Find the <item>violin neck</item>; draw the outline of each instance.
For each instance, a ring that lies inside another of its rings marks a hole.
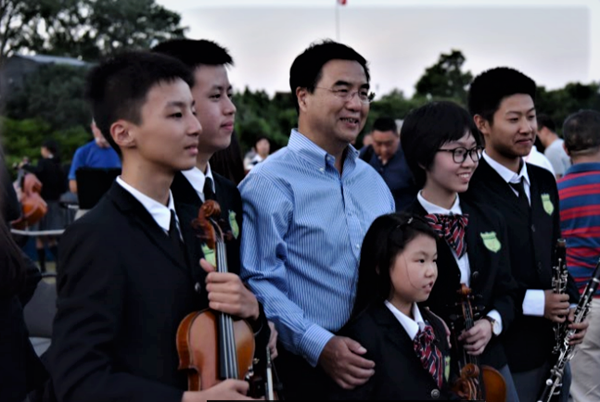
[[[223,379],[239,379],[239,372],[237,360],[237,353],[233,327],[233,318],[228,314],[222,313],[218,313],[219,336],[219,347],[220,377]],[[217,272],[224,273],[228,272],[226,248],[225,243],[220,240],[216,242],[215,253],[217,267]]]

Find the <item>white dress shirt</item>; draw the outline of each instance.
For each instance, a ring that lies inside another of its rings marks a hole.
[[[212,180],[212,189],[215,194],[216,192],[215,183],[210,166],[210,164],[207,164],[206,174],[204,173],[198,168],[196,166],[189,170],[181,172],[186,178],[190,183],[202,201],[205,202],[204,195],[204,185],[207,176]]]
[[[170,226],[171,210],[175,212],[175,208],[174,204],[173,195],[169,189],[169,197],[168,206],[166,206],[144,194],[127,183],[119,175],[116,180],[118,184],[122,186],[127,191],[135,198],[139,201],[150,214],[157,224],[168,234]],[[175,213],[175,217],[178,227],[179,225],[177,214]]]
[[[406,315],[399,310],[390,302],[386,300],[384,303],[403,327],[407,333],[411,340],[414,340],[419,330],[424,328],[426,324],[423,319],[419,309],[416,303],[413,303],[412,310],[412,314],[414,319]]]

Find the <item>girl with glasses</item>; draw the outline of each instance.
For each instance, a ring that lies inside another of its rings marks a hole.
[[[479,363],[497,369],[505,379],[507,391],[507,401],[518,401],[501,341],[501,335],[512,322],[516,313],[515,298],[517,285],[510,273],[507,233],[501,216],[492,208],[465,201],[459,196],[468,189],[470,180],[482,156],[483,138],[466,110],[451,102],[433,102],[412,111],[405,119],[401,133],[401,145],[417,184],[421,189],[415,201],[407,210],[425,218],[438,234],[438,279],[427,302],[433,312],[441,317],[448,325],[460,328],[460,324],[452,321],[459,313],[455,305],[459,300],[457,293],[464,283],[476,296],[471,302],[479,307],[479,315],[470,329],[458,333],[453,357],[462,357],[463,361],[479,356]]]

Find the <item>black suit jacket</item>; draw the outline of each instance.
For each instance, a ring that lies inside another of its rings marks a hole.
[[[221,208],[221,218],[227,227],[231,227],[230,220],[234,216],[238,228],[232,231],[237,232],[237,236],[227,243],[227,258],[229,271],[239,275],[240,271],[240,238],[242,231],[242,221],[243,215],[241,195],[234,183],[217,173],[213,172],[216,200],[219,204]],[[174,199],[179,202],[192,206],[198,210],[203,203],[193,187],[182,173],[178,172],[175,176],[171,188]]]
[[[504,335],[504,345],[510,367],[515,372],[526,371],[539,367],[549,359],[554,339],[551,322],[543,317],[526,316],[522,315],[522,303],[527,289],[551,289],[553,251],[560,234],[559,199],[555,180],[551,173],[534,165],[527,164],[528,173],[530,180],[531,207],[529,212],[522,209],[512,189],[486,161],[482,159],[471,180],[469,189],[463,198],[478,201],[480,205],[493,207],[499,211],[507,224],[511,267],[512,273],[518,284],[517,316],[511,327]],[[569,275],[568,291],[571,303],[577,303],[579,297],[573,278]]]
[[[329,394],[323,399],[343,400],[444,400],[453,399],[445,381],[443,388],[440,390],[429,372],[424,369],[420,360],[415,353],[412,342],[403,326],[394,316],[384,303],[375,303],[340,330],[339,335],[347,336],[361,344],[367,351],[364,357],[375,362],[375,374],[363,385],[351,390],[344,390],[332,383]],[[424,308],[420,308],[423,319],[433,327],[435,335],[435,343],[442,353],[444,357],[448,356],[449,349],[443,324]]]
[[[460,198],[460,204],[463,214],[468,214],[468,223],[465,233],[465,239],[471,272],[470,283],[472,294],[478,296],[471,302],[475,306],[482,306],[481,317],[485,317],[490,310],[497,310],[502,318],[503,333],[510,327],[516,314],[517,283],[511,275],[507,232],[499,214],[491,208],[484,209],[479,205]],[[460,288],[461,273],[450,248],[443,238],[438,238],[437,243],[438,257],[437,261],[438,277],[426,304],[450,326],[451,324],[450,316],[459,313],[454,303],[458,302],[457,292]],[[481,357],[480,362],[498,369],[508,363],[499,337],[493,336]],[[428,214],[417,200],[406,211],[421,216]],[[488,237],[493,232],[501,247],[496,252],[495,244],[490,244],[491,250],[485,245],[483,236]]]
[[[115,182],[107,194],[93,210],[67,228],[62,237],[59,258],[60,271],[57,279],[58,309],[54,324],[52,344],[47,353],[46,360],[58,400],[62,402],[107,402],[111,401],[148,402],[179,402],[187,385],[186,373],[177,370],[179,362],[175,339],[178,325],[187,314],[207,307],[206,291],[199,294],[194,291],[194,284],[198,282],[204,285],[205,274],[197,263],[189,265],[175,248],[167,235],[156,223],[141,203]],[[201,256],[199,240],[192,230],[190,223],[197,211],[175,200],[180,226],[190,261],[198,261]]]

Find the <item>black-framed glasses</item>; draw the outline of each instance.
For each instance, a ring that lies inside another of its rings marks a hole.
[[[375,96],[375,94],[366,89],[359,89],[361,90],[351,92],[351,91],[345,88],[333,89],[322,87],[314,87],[317,88],[326,90],[330,92],[335,96],[345,102],[347,102],[354,98],[356,95],[362,104],[368,104],[372,102]]]
[[[482,158],[483,148],[479,147],[475,147],[471,149],[468,149],[464,147],[459,147],[452,149],[438,149],[437,152],[447,152],[452,153],[453,161],[458,164],[462,164],[466,159],[468,154],[473,162],[477,162]]]

